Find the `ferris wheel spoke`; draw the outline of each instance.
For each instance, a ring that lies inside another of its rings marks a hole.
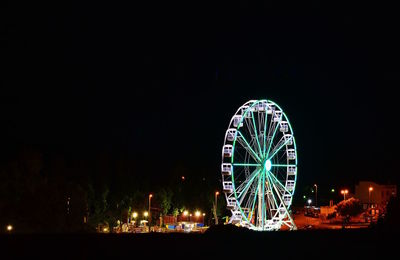
[[[263,139],[263,155],[265,155],[266,149],[266,138],[267,134],[266,131],[268,115],[266,111],[265,114],[264,124]]]
[[[279,127],[279,122],[280,121],[276,122],[275,130],[274,131],[272,137],[269,141],[269,145],[266,155],[267,158],[269,154],[269,152],[270,151],[273,141],[273,140],[276,134],[277,130]]]
[[[253,201],[252,205],[252,209],[250,213],[249,219],[251,219],[248,221],[252,221],[250,220],[252,219],[255,205],[255,202],[257,198],[257,194],[259,189],[261,177],[258,174],[258,182],[257,187],[256,187]]]
[[[252,112],[251,111],[252,115],[252,120],[254,129],[256,142],[257,142],[260,155],[262,156],[262,152],[258,137],[258,133],[256,132],[258,132],[255,121],[254,117],[254,113]]]
[[[295,227],[295,224],[291,216],[290,216],[288,208],[285,203],[277,189],[275,185],[274,186],[275,191],[276,189],[276,193],[286,213],[286,215],[288,218],[290,223],[292,223]]]
[[[274,157],[276,153],[277,153],[292,139],[289,139],[287,140],[277,148],[275,148],[272,150],[272,154],[268,156],[270,157],[267,159],[270,159]]]
[[[276,186],[277,185],[273,185],[272,183],[272,185],[275,190],[275,192],[277,196],[278,197],[280,202],[279,205],[282,205],[285,209],[287,213],[288,211],[286,207],[285,203],[281,196],[280,196],[281,194]],[[269,178],[271,182],[273,182],[272,179],[272,178],[268,173],[267,175]]]
[[[279,205],[275,197],[273,190],[271,188],[272,185],[270,181],[269,182],[269,189],[268,189],[270,192],[270,196],[268,197],[272,197],[272,201],[273,201],[276,208],[275,207],[276,211],[279,207]],[[268,179],[268,174],[267,177]]]
[[[265,226],[264,228],[264,222],[265,218],[264,214],[265,210],[265,176],[266,172],[263,171],[262,176],[263,180],[262,197],[262,215],[261,213],[262,217],[262,229],[264,230]]]
[[[260,167],[263,165],[261,164],[244,163],[233,163],[233,166],[249,166]]]
[[[237,139],[239,142],[243,147],[244,148],[249,151],[250,151],[250,154],[253,158],[254,159],[258,162],[261,162],[261,160],[257,154],[252,148],[243,135],[239,130],[238,132],[241,138]],[[243,142],[247,145],[242,145],[244,144],[240,141],[243,140]]]
[[[284,209],[285,209],[286,215],[288,218],[290,223],[292,223],[295,227],[295,224],[292,218],[289,213],[288,208],[285,203],[277,189],[275,185],[273,185],[273,186],[276,191],[278,197]]]
[[[280,186],[288,193],[291,194],[291,192],[289,192],[286,188],[277,178],[271,171],[268,171],[270,174],[279,185]]]
[[[276,209],[278,209],[279,206],[273,194],[273,191],[271,190],[271,186],[269,181],[266,182],[267,185],[266,185],[268,201],[271,217],[272,219],[272,212],[271,210],[275,208]],[[268,179],[268,176],[267,177]]]
[[[285,164],[271,164],[271,167],[291,167],[291,166],[295,167],[297,165]]]
[[[240,197],[245,198],[241,196],[244,194],[243,193],[247,194],[247,191],[250,186],[253,182],[253,181],[257,176],[261,169],[256,169],[252,174],[252,176],[251,176],[243,189],[241,189],[240,194],[236,197],[239,199]]]

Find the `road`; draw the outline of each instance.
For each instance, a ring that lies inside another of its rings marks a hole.
[[[309,229],[307,228],[316,229],[341,229],[342,227],[341,219],[339,218],[336,219],[335,223],[329,223],[323,222],[320,218],[316,218],[305,216],[303,212],[294,215],[294,221],[298,229]],[[364,228],[368,227],[369,223],[352,223],[351,225],[347,225],[346,228],[353,228],[351,229],[358,228]]]

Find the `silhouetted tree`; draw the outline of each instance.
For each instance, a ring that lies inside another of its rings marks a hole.
[[[163,188],[162,187],[156,195],[156,197],[159,201],[161,209],[163,215],[167,215],[172,206],[172,202],[173,192],[168,188],[165,189]]]
[[[362,205],[361,204],[359,200],[354,198],[349,198],[351,199],[344,200],[337,204],[336,209],[339,215],[346,217],[347,216],[352,217],[360,215],[363,211]]]

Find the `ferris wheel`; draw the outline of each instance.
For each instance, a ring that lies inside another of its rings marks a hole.
[[[226,198],[227,207],[232,213],[229,222],[255,230],[279,230],[284,227],[294,231],[296,227],[290,213],[290,208],[295,189],[297,174],[297,150],[292,128],[286,115],[277,104],[269,100],[250,100],[240,107],[230,121],[228,130],[226,131],[222,154],[222,162],[221,166],[223,190]]]

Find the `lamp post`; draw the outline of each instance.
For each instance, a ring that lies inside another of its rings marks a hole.
[[[346,197],[346,194],[348,194],[348,190],[347,189],[345,190],[341,190],[341,195],[342,193],[344,197],[344,201]]]
[[[315,189],[316,187],[315,201],[315,206],[317,207],[318,206],[317,203],[317,198],[318,188],[317,184],[314,184]]]
[[[370,202],[371,192],[373,191],[373,187],[371,185],[368,190],[369,192],[369,201],[368,202],[370,208]]]
[[[201,212],[200,211],[196,211],[195,214],[195,221],[197,226],[197,223],[199,223],[199,217],[201,216]]]
[[[149,225],[149,233],[151,229],[151,199],[153,195],[151,194],[149,194],[149,207],[148,205],[149,209],[148,207],[149,217],[148,223]]]
[[[218,190],[217,192],[216,190],[215,195],[214,209],[215,219],[215,225],[218,225],[218,221],[217,210],[217,197],[219,194]]]
[[[134,219],[134,225],[136,228],[137,224],[136,219],[138,214],[136,213],[138,212],[133,212],[132,216]]]
[[[183,213],[184,218],[185,216],[184,220],[187,221],[187,217],[189,213],[186,209]]]
[[[10,225],[7,225],[6,229],[9,233],[10,232],[13,230],[13,226],[9,224]]]

